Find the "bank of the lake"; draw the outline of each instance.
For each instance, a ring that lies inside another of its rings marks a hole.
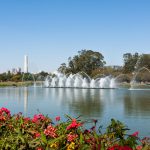
[[[25,86],[29,86],[33,84],[34,83],[29,81],[25,82],[13,82],[9,81],[7,82],[0,82],[0,87],[16,87]]]

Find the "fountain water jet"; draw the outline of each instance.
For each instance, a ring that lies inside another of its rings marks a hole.
[[[67,76],[62,74],[56,73],[58,74],[54,77],[50,77],[45,79],[44,85],[45,87],[56,88],[116,88],[115,85],[115,81],[113,77],[109,76],[104,77],[104,76],[100,78],[91,79],[87,74],[83,72],[79,72],[79,73],[73,75],[71,74]]]
[[[143,88],[145,86],[147,88],[146,86],[148,86],[149,89],[149,84],[146,84],[150,82],[150,70],[148,68],[144,67],[141,68],[132,74],[134,75],[130,83],[131,87],[130,89],[138,88],[142,86]],[[143,78],[141,77],[146,75],[147,77],[147,79],[143,80],[145,79],[141,79]],[[144,81],[145,83],[142,82],[141,84],[141,81]]]

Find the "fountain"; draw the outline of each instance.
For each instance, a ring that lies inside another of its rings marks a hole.
[[[67,75],[69,76],[59,73],[57,73],[56,76],[52,77],[48,76],[45,80],[44,83],[44,87],[55,88],[84,88],[88,89],[89,88],[98,89],[103,88],[101,89],[116,88],[115,83],[115,79],[110,76],[108,76],[96,78],[91,79],[87,74],[83,72],[79,72],[79,73],[72,75],[73,74]]]
[[[133,73],[133,77],[130,83],[131,87],[130,89],[135,89],[144,88],[149,89],[150,87],[150,70],[148,68],[144,67],[141,68],[135,72]]]
[[[34,83],[35,87],[43,87],[43,84],[45,81],[46,80],[44,76],[40,75],[36,76],[35,77],[35,85]],[[48,85],[47,84],[47,86],[48,86]]]
[[[142,54],[138,59],[135,65],[134,69],[133,76],[130,83],[131,88],[129,89],[150,89],[150,70],[146,67],[145,66],[141,67],[140,64],[142,62],[142,58],[143,56]]]

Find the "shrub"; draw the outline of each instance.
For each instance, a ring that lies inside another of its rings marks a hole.
[[[0,149],[5,150],[64,150],[131,150],[150,149],[150,138],[145,138],[141,140],[138,136],[138,132],[133,133],[132,135],[128,135],[127,132],[128,128],[124,124],[119,121],[112,119],[110,125],[106,129],[106,131],[102,133],[101,128],[98,130],[96,130],[97,120],[90,120],[94,125],[89,129],[84,129],[84,125],[88,121],[84,121],[66,116],[68,121],[62,122],[59,116],[56,117],[56,124],[54,124],[50,118],[41,114],[37,114],[32,117],[34,118],[29,118],[25,117],[20,113],[16,114],[12,116],[11,115],[9,110],[5,108],[1,108],[0,111]]]

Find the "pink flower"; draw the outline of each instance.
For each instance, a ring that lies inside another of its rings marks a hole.
[[[1,121],[5,121],[10,118],[11,114],[10,116],[10,111],[6,108],[2,107],[0,110],[0,119]]]
[[[137,137],[138,137],[139,132],[137,131],[133,133],[132,136]]]
[[[110,150],[131,150],[133,149],[128,146],[123,146],[115,145],[107,149]]]
[[[38,114],[34,115],[34,116],[32,120],[32,122],[37,123],[39,121],[44,121],[46,119],[45,116],[44,116],[41,114]]]
[[[26,122],[30,121],[31,119],[29,117],[25,117],[24,120]]]
[[[66,129],[68,130],[72,129],[77,128],[83,124],[77,122],[76,119],[72,119],[72,123],[68,126],[67,127]]]
[[[38,132],[37,131],[34,135],[34,138],[36,138],[40,137],[40,133]]]
[[[54,138],[57,137],[57,133],[55,132],[58,130],[51,125],[50,124],[47,128],[47,129],[44,130],[44,134],[46,135]]]
[[[73,134],[69,133],[67,136],[67,140],[70,142],[74,141],[78,136],[77,134]]]
[[[4,116],[0,116],[0,121],[6,121],[6,117]]]
[[[56,121],[60,121],[60,116],[57,116],[55,119]]]
[[[136,146],[136,150],[142,150],[142,146],[141,145],[137,145],[139,146]]]
[[[7,115],[10,115],[10,111],[6,108],[2,107],[0,110],[0,114],[1,113],[5,112]]]

